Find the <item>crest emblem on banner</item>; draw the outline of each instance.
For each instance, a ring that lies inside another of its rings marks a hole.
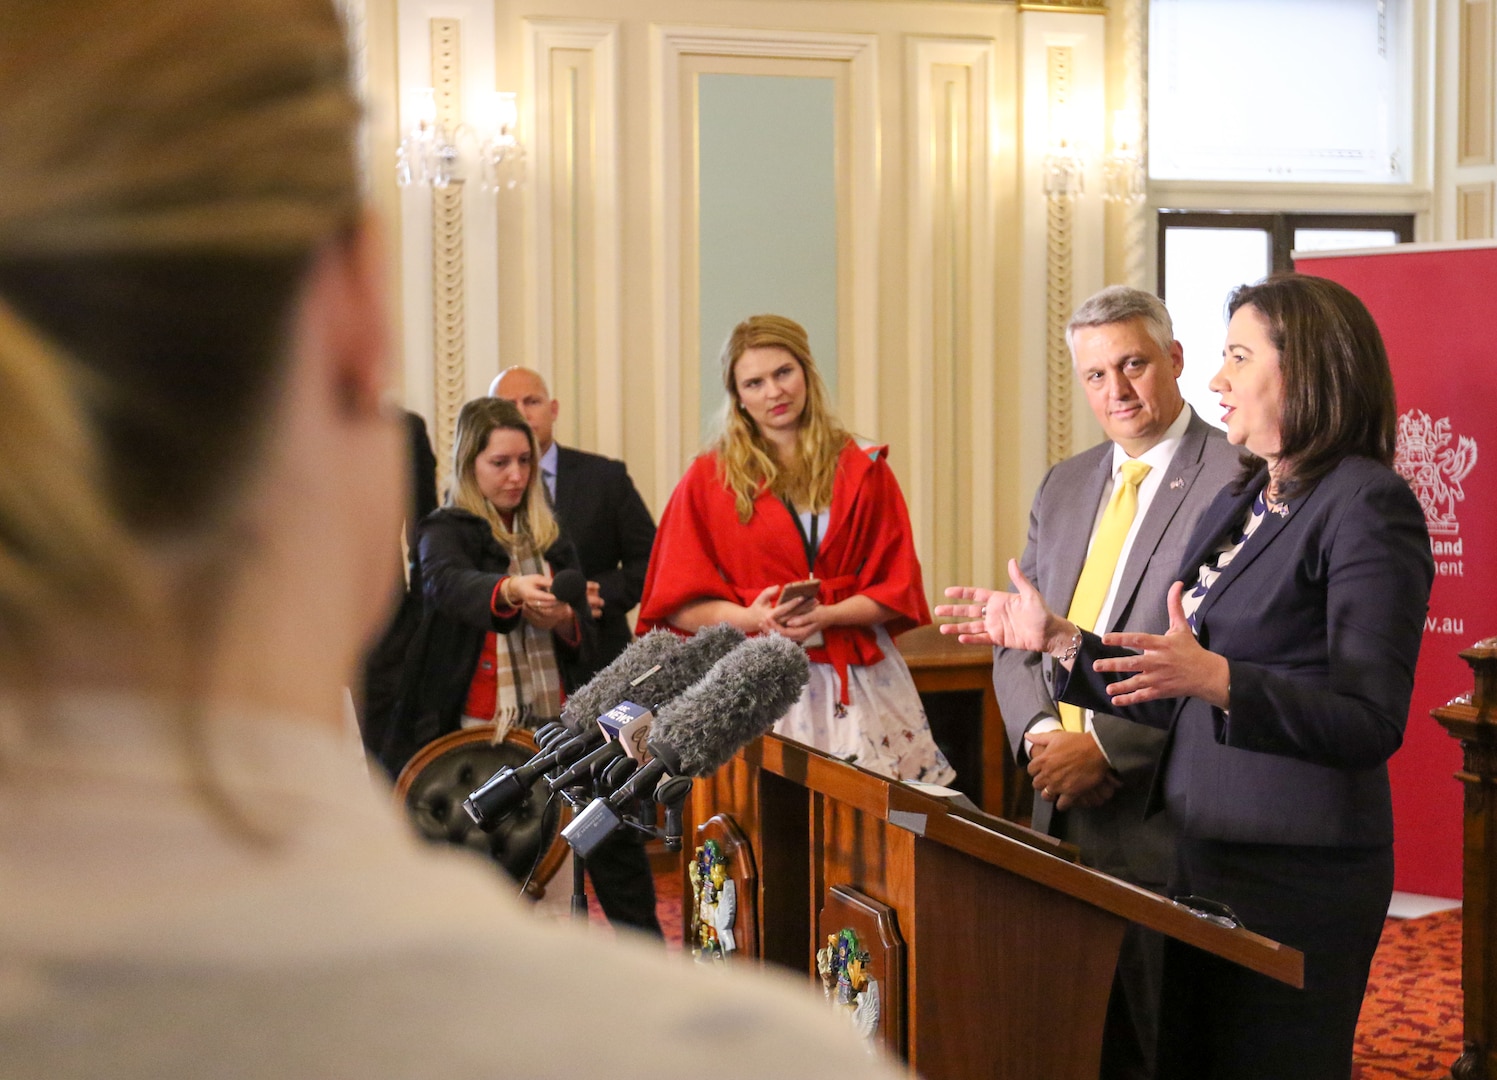
[[[1466,498],[1462,482],[1472,471],[1478,459],[1478,445],[1472,437],[1453,435],[1448,416],[1435,420],[1421,410],[1411,410],[1399,416],[1394,467],[1409,483],[1423,508],[1430,537],[1460,535],[1455,505]]]

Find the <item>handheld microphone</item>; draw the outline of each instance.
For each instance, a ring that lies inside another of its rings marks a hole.
[[[630,739],[611,738],[548,782],[551,791],[556,792],[574,784],[592,768],[627,753],[641,743],[656,710],[686,691],[706,675],[715,664],[745,642],[742,632],[725,623],[701,628],[692,638],[681,640],[678,648],[661,662],[660,669],[641,685],[638,679],[610,706],[594,717],[600,725],[600,733],[610,732],[617,736],[627,729]],[[608,724],[608,718],[618,719],[618,724]]]
[[[622,824],[622,808],[644,791],[650,791],[663,775],[704,777],[712,774],[741,748],[767,732],[795,703],[809,680],[809,662],[803,649],[778,634],[748,640],[716,663],[702,679],[660,710],[653,722],[647,744],[654,757],[609,797],[594,801],[563,830],[562,836],[584,857]]]
[[[568,568],[557,572],[550,583],[550,591],[557,599],[568,604],[579,618],[592,619],[591,610],[587,598],[587,580],[579,570]]]

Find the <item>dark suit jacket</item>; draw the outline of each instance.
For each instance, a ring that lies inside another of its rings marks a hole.
[[[1160,633],[1168,627],[1165,598],[1196,522],[1218,492],[1238,471],[1239,454],[1216,428],[1193,416],[1142,522],[1120,577],[1108,628]],[[1099,712],[1093,722],[1095,733],[1124,785],[1108,802],[1094,809],[1077,808],[1053,816],[1053,803],[1035,798],[1034,827],[1077,843],[1088,863],[1114,875],[1147,887],[1162,888],[1172,865],[1173,833],[1163,816],[1145,822],[1145,806],[1165,739],[1163,732]],[[1114,444],[1106,442],[1052,467],[1035,496],[1021,569],[1055,611],[1067,611],[1084,563],[1093,523],[1112,467]],[[1041,718],[1057,716],[1051,689],[1051,662],[1036,653],[996,649],[993,682],[1017,760],[1027,761],[1022,735]]]
[[[558,445],[555,510],[564,532],[576,548],[582,571],[590,581],[598,581],[605,606],[598,627],[598,647],[592,662],[568,673],[568,685],[575,688],[586,682],[596,670],[617,657],[632,640],[627,615],[640,601],[655,535],[655,524],[622,462]]]
[[[402,580],[398,604],[390,622],[366,655],[356,711],[365,748],[373,756],[378,757],[384,752],[395,708],[406,655],[420,622],[422,607],[416,563],[417,528],[421,520],[437,508],[436,481],[436,464],[423,417],[407,409],[405,413],[411,500],[407,511],[405,529],[409,559],[406,576],[417,584]]]
[[[1167,804],[1184,835],[1207,840],[1348,847],[1385,845],[1392,841],[1392,810],[1386,761],[1402,742],[1434,566],[1422,509],[1406,482],[1391,470],[1366,458],[1344,459],[1308,493],[1291,499],[1284,514],[1270,513],[1205,597],[1197,613],[1199,641],[1230,661],[1229,707],[1226,713],[1197,698],[1167,699],[1121,710],[1125,716],[1168,729],[1168,739],[1152,806]],[[1188,582],[1230,530],[1241,524],[1266,475],[1261,473],[1240,495],[1226,489],[1203,516],[1180,567]],[[1058,681],[1064,700],[1089,707],[1106,706],[1105,681],[1089,664],[1100,655],[1123,655],[1088,634],[1069,677]]]

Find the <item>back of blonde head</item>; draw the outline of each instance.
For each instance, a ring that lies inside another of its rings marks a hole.
[[[748,318],[734,328],[720,355],[726,398],[723,417],[723,433],[716,445],[724,484],[734,495],[738,518],[745,523],[751,518],[755,499],[765,488],[804,510],[824,511],[830,506],[837,459],[849,436],[831,412],[827,400],[827,392],[815,364],[805,329],[793,319],[766,313]],[[743,351],[759,347],[778,347],[790,353],[803,369],[806,389],[806,402],[796,439],[796,460],[788,465],[778,460],[772,447],[740,406],[734,368]]]
[[[15,672],[46,647],[51,629],[68,618],[115,608],[146,612],[157,600],[144,553],[158,538],[201,535],[223,519],[274,400],[295,291],[313,251],[357,218],[357,179],[351,145],[358,110],[348,88],[342,27],[329,3],[305,0],[0,0],[0,39],[8,44],[0,72],[0,454],[0,655]]]

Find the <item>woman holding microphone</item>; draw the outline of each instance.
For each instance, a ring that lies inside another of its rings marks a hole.
[[[561,533],[542,490],[535,437],[516,406],[500,398],[480,398],[467,402],[459,413],[454,437],[453,482],[446,504],[419,523],[417,534],[417,567],[425,605],[422,623],[407,660],[392,738],[397,742],[384,757],[394,774],[418,748],[451,730],[493,722],[499,739],[512,725],[530,729],[559,716],[563,694],[556,651],[578,649],[583,643],[581,624],[572,608],[550,592],[553,573],[578,566],[574,549]]]

